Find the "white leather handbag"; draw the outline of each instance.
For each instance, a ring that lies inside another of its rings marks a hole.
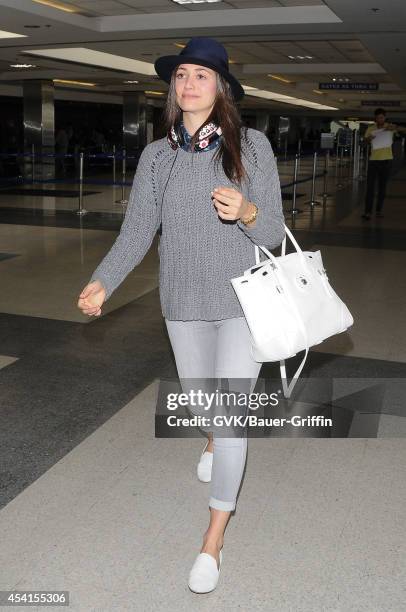
[[[322,260],[320,251],[302,251],[289,229],[285,226],[286,234],[282,243],[282,254],[276,257],[263,246],[255,246],[255,254],[256,264],[244,272],[243,276],[230,279],[242,307],[251,335],[251,350],[254,360],[258,362],[268,362],[280,361],[280,368],[284,397],[289,398],[307,359],[309,347],[319,344],[330,336],[343,332],[353,324],[354,320],[347,307],[330,285]],[[291,357],[305,349],[305,355],[290,384],[287,383],[285,360]],[[288,235],[296,250],[286,255],[286,239]],[[261,262],[259,255],[260,248],[269,258]]]

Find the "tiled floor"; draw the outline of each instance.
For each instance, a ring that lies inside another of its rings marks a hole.
[[[0,299],[1,312],[85,323],[91,322],[77,307],[77,301],[82,288],[86,284],[97,265],[114,241],[117,232],[92,229],[77,229],[58,227],[29,226],[13,224],[1,224],[0,229],[0,238],[4,251],[11,250],[19,256],[0,263],[3,285],[7,287],[7,292],[3,292]],[[157,244],[155,240],[152,250],[129,279],[124,282],[120,292],[116,292],[105,304],[104,313],[109,312],[158,287]]]
[[[206,522],[207,485],[196,481],[194,467],[202,443],[194,439],[177,441],[175,452],[173,440],[154,438],[153,413],[158,383],[153,383],[92,434],[85,439],[3,509],[0,517],[2,536],[2,588],[69,590],[72,610],[213,610],[299,610],[303,611],[346,610],[403,610],[402,585],[404,574],[401,551],[406,542],[403,521],[405,486],[402,440],[272,440],[250,440],[249,457],[238,510],[227,531],[221,582],[214,593],[197,598],[185,585],[185,575],[200,546],[200,533]]]
[[[227,528],[222,572],[216,592],[198,597],[187,589],[187,576],[208,521],[208,486],[196,481],[195,468],[204,440],[155,438],[154,417],[158,380],[177,376],[159,304],[156,240],[141,265],[132,272],[106,304],[100,319],[85,318],[76,307],[77,296],[114,240],[122,220],[121,189],[96,185],[97,194],[86,197],[85,207],[92,211],[81,219],[74,213],[77,202],[71,198],[0,196],[1,287],[0,302],[0,522],[1,554],[0,589],[62,589],[70,591],[70,610],[79,612],[248,610],[278,612],[400,612],[405,609],[405,448],[406,312],[405,168],[400,168],[390,182],[383,219],[365,223],[361,218],[365,181],[339,179],[333,163],[328,182],[329,197],[320,207],[308,205],[310,182],[302,184],[297,205],[303,212],[291,217],[291,201],[284,201],[286,220],[303,249],[320,250],[331,282],[354,316],[354,325],[345,333],[330,338],[310,351],[303,376],[335,381],[345,389],[340,409],[350,406],[353,437],[348,439],[280,438],[250,439],[247,464],[236,512]],[[278,363],[263,366],[262,378],[279,378]],[[281,183],[290,181],[292,165],[280,160]],[[358,419],[368,419],[372,427],[369,439]],[[307,177],[312,163],[302,162],[301,177]],[[288,372],[293,372],[297,357],[288,361]],[[323,179],[317,182],[316,194],[323,192]],[[355,412],[361,403],[367,407],[363,414]]]

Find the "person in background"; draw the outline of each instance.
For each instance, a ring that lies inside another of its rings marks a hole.
[[[372,144],[368,165],[367,180],[367,186],[365,202],[365,209],[361,217],[366,220],[370,220],[374,201],[376,182],[378,183],[378,191],[376,209],[376,217],[380,218],[384,216],[382,210],[386,192],[386,188],[392,166],[393,154],[392,150],[393,134],[401,132],[406,132],[406,128],[400,127],[386,121],[386,111],[382,108],[377,108],[374,113],[375,119],[375,124],[370,125],[366,131],[364,137],[365,141]],[[377,136],[380,130],[384,130],[391,133],[391,142],[388,146],[374,147],[373,141]]]

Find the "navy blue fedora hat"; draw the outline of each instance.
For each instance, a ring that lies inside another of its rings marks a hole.
[[[228,55],[226,50],[223,45],[213,38],[205,37],[194,37],[189,40],[187,44],[178,55],[163,56],[157,59],[154,64],[157,75],[169,84],[172,72],[174,68],[183,63],[188,63],[200,65],[210,68],[216,71],[226,78],[231,87],[234,98],[237,101],[241,99],[245,93],[243,88],[238,81],[229,71]]]

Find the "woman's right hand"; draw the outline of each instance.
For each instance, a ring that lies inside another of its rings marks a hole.
[[[105,300],[106,292],[100,281],[96,280],[86,285],[79,296],[79,299],[77,304],[78,308],[82,310],[83,314],[98,316],[101,316],[101,307]]]

